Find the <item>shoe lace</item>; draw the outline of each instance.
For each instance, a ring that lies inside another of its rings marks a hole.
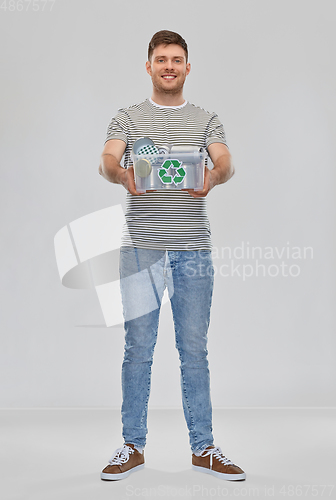
[[[220,447],[215,447],[213,448],[207,449],[200,455],[203,457],[210,455],[210,469],[212,469],[213,457],[214,457],[220,462],[225,465],[234,465],[232,461],[225,457]]]
[[[134,449],[126,445],[121,446],[123,447],[117,449],[114,453],[109,462],[112,465],[121,465],[129,460],[129,456],[134,453]]]

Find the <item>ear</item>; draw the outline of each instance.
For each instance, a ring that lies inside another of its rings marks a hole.
[[[187,76],[190,72],[191,68],[191,64],[189,63],[187,63],[186,66],[186,74]]]
[[[152,76],[151,65],[150,61],[147,61],[145,67],[146,65],[146,70],[149,75]]]

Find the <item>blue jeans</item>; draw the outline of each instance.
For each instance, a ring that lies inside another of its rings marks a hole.
[[[120,253],[120,278],[124,317],[125,337],[125,348],[122,369],[122,418],[124,442],[133,444],[138,447],[144,447],[146,443],[148,401],[150,392],[151,370],[154,348],[156,344],[160,309],[164,290],[167,286],[171,305],[175,329],[175,342],[179,353],[183,410],[189,432],[189,438],[192,451],[201,451],[213,444],[212,425],[212,408],[210,396],[210,381],[207,354],[207,334],[210,318],[210,311],[213,287],[213,269],[211,252],[206,250],[190,251],[167,251],[122,247]]]

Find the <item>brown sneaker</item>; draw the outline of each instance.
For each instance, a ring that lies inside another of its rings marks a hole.
[[[245,480],[246,476],[245,472],[240,468],[234,464],[227,458],[223,454],[220,447],[208,447],[200,456],[192,455],[192,469],[201,472],[211,474],[217,477],[228,480]]]
[[[144,454],[135,449],[133,444],[124,444],[123,447],[116,450],[114,456],[110,459],[109,464],[102,470],[101,475],[101,479],[106,480],[117,480],[125,478],[134,471],[139,470],[144,467]]]

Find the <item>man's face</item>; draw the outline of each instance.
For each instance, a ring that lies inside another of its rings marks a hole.
[[[165,45],[161,44],[154,49],[151,60],[146,62],[146,70],[152,79],[153,85],[159,92],[170,94],[176,94],[181,92],[186,78],[190,71],[190,63],[186,63],[186,56],[184,50],[181,46],[174,44]]]

